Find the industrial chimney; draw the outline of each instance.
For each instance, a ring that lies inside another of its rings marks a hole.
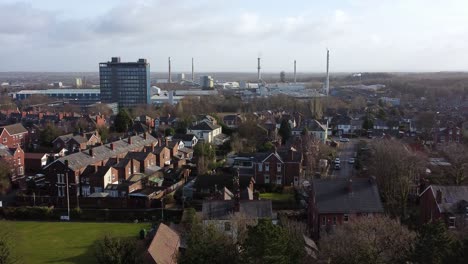
[[[329,95],[329,51],[327,48],[327,56],[326,73],[326,78],[325,89],[326,95]]]
[[[171,57],[169,57],[168,60],[168,83],[172,83],[171,72]]]
[[[261,68],[261,58],[259,57],[257,58],[258,62],[258,69],[257,67],[258,72],[257,76],[258,80],[258,82],[261,82],[261,70],[260,72]]]
[[[294,83],[296,83],[296,60],[294,60]]]
[[[194,59],[192,56],[192,72],[191,76],[192,80],[192,84],[194,81]]]

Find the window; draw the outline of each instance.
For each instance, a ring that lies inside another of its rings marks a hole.
[[[261,172],[262,170],[262,163],[258,163],[258,171]]]
[[[65,179],[64,174],[57,174],[57,183],[65,183]]]
[[[3,138],[3,143],[6,143],[7,142],[7,138],[5,138],[7,137]]]
[[[86,197],[90,195],[90,187],[88,186],[84,187],[83,186],[82,193],[83,191],[83,196]]]
[[[349,220],[349,215],[348,214],[344,214],[343,219],[343,220],[346,224]]]
[[[268,172],[269,172],[269,163],[265,163],[265,171]]]
[[[336,225],[337,223],[337,217],[335,216],[333,216],[333,225]]]
[[[455,228],[455,217],[449,217],[449,219],[448,224],[449,228]]]
[[[270,180],[269,175],[264,175],[264,182],[265,184],[270,183]]]
[[[65,196],[65,191],[64,193],[65,189],[65,186],[57,186],[58,190],[58,196],[61,197]]]
[[[21,158],[19,158],[17,159],[18,163],[17,161],[18,165],[21,165]]]
[[[224,231],[231,231],[231,222],[225,222],[224,225]]]
[[[276,180],[276,184],[279,185],[283,184],[282,183],[282,177],[281,176],[277,176]]]
[[[322,216],[322,221],[321,225],[324,226],[326,225],[326,217],[324,216]]]
[[[277,165],[277,172],[281,172],[281,165],[279,162]]]
[[[22,167],[21,165],[18,169],[18,173],[19,175],[23,175],[24,173],[23,165]]]

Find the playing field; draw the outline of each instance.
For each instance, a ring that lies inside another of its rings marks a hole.
[[[138,237],[139,231],[143,228],[149,229],[150,224],[116,223],[85,223],[63,222],[24,222],[0,221],[0,228],[3,230],[8,230],[9,234],[14,237],[15,249],[21,259],[21,263],[71,263],[75,264],[80,263],[96,263],[94,255],[95,246],[95,242],[106,234],[110,234],[121,237]]]

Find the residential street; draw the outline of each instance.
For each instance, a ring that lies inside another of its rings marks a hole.
[[[341,164],[341,169],[339,170],[333,170],[331,174],[332,177],[345,178],[349,177],[354,175],[355,171],[354,166],[354,164],[349,164],[349,159],[353,158],[356,150],[356,146],[358,142],[359,139],[350,139],[350,142],[340,142],[340,144],[338,150],[338,155],[336,155],[340,158]]]

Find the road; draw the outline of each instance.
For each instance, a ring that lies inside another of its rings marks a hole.
[[[348,163],[349,159],[353,158],[356,151],[356,146],[359,140],[360,139],[350,139],[350,142],[340,142],[340,144],[338,148],[338,152],[337,157],[339,157],[341,162],[341,169],[339,170],[333,170],[331,174],[332,177],[343,178],[348,178],[355,175],[356,170],[354,168],[354,164],[350,164]]]

